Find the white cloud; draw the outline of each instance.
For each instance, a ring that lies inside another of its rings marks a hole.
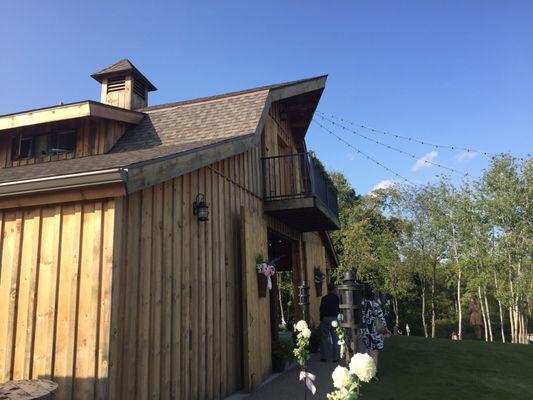
[[[480,155],[478,154],[480,153],[473,151],[464,151],[455,156],[455,157],[459,162],[468,161],[473,159]]]
[[[430,166],[432,165],[427,162],[432,162],[437,158],[438,154],[437,150],[432,150],[432,151],[419,158],[413,165],[411,169],[414,173],[422,169],[432,167]]]
[[[381,189],[386,189],[390,187],[395,185],[397,182],[394,180],[390,180],[386,179],[388,180],[383,180],[381,181],[370,190],[373,191]]]

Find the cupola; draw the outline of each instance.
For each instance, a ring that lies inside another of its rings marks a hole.
[[[148,93],[157,89],[128,59],[124,59],[91,75],[96,80],[101,83],[101,102],[107,104],[122,108],[133,110],[148,106]]]

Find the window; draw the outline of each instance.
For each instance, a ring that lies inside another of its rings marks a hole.
[[[33,149],[33,138],[29,137],[30,138],[22,138],[20,139],[19,150],[19,158],[28,158],[32,157]]]
[[[57,140],[56,151],[63,153],[68,153],[75,152],[76,148],[76,144],[77,138],[76,131],[68,131],[62,132],[57,133]]]
[[[71,153],[76,152],[76,147],[77,137],[76,130],[69,130],[67,131],[63,131],[24,137],[25,136],[19,135],[13,138],[12,147],[12,160],[18,160],[35,157],[41,157],[60,154]]]

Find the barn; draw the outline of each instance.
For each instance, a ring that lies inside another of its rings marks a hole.
[[[271,374],[271,341],[277,337],[280,306],[276,283],[266,295],[260,297],[256,267],[258,255],[279,260],[278,270],[291,272],[295,301],[301,281],[313,282],[316,268],[329,276],[337,261],[328,232],[339,228],[337,193],[316,156],[306,148],[305,135],[327,82],[324,76],[161,105],[149,105],[148,96],[157,88],[128,60],[122,60],[91,75],[101,86],[101,100],[76,102],[0,116],[0,381],[47,378],[59,383],[58,399],[220,399],[238,391],[251,391]],[[320,290],[311,285],[308,321],[317,325]]]

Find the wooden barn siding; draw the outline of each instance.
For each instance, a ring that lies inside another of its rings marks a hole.
[[[319,310],[321,298],[317,294],[314,282],[314,268],[319,267],[325,275],[326,273],[326,262],[325,249],[319,235],[314,232],[303,233],[304,245],[305,249],[306,273],[310,288],[309,322],[313,325],[317,326],[320,322]],[[327,293],[326,283],[323,283],[323,296]]]
[[[242,223],[241,228],[243,240],[242,245],[243,268],[242,281],[244,306],[243,313],[244,333],[243,356],[245,374],[244,379],[244,387],[246,391],[251,391],[264,381],[270,375],[272,366],[271,361],[270,296],[259,299],[256,266],[256,255],[260,252],[266,255],[268,250],[267,231],[267,223],[265,217],[243,206],[241,212]]]
[[[107,152],[113,147],[124,132],[128,125],[118,121],[100,119],[84,118],[58,122],[54,122],[33,126],[24,127],[5,132],[0,140],[0,168],[14,167],[32,164],[103,154]],[[60,154],[51,156],[36,157],[19,160],[11,160],[12,150],[11,152],[13,134],[32,135],[67,129],[77,129],[77,141],[75,153]]]
[[[59,383],[58,399],[107,399],[109,355],[109,338],[111,307],[112,266],[112,254],[115,213],[114,200],[99,200],[0,211],[1,224],[0,317],[0,382],[16,379],[50,378]]]
[[[220,399],[243,388],[243,358],[241,230],[241,206],[262,216],[260,158],[259,147],[247,152],[166,182],[132,194],[122,199],[122,214],[117,216],[117,225],[122,227],[122,254],[117,257],[123,265],[119,286],[114,294],[118,307],[116,314],[120,317],[113,320],[111,359],[116,362],[110,374],[118,377],[111,382],[112,398],[144,399],[148,398],[175,399]],[[192,212],[192,204],[198,193],[205,193],[210,215],[208,222],[199,222]],[[263,347],[270,346],[270,330],[264,329],[265,340],[257,342]],[[270,374],[270,366],[264,365],[262,374]]]

